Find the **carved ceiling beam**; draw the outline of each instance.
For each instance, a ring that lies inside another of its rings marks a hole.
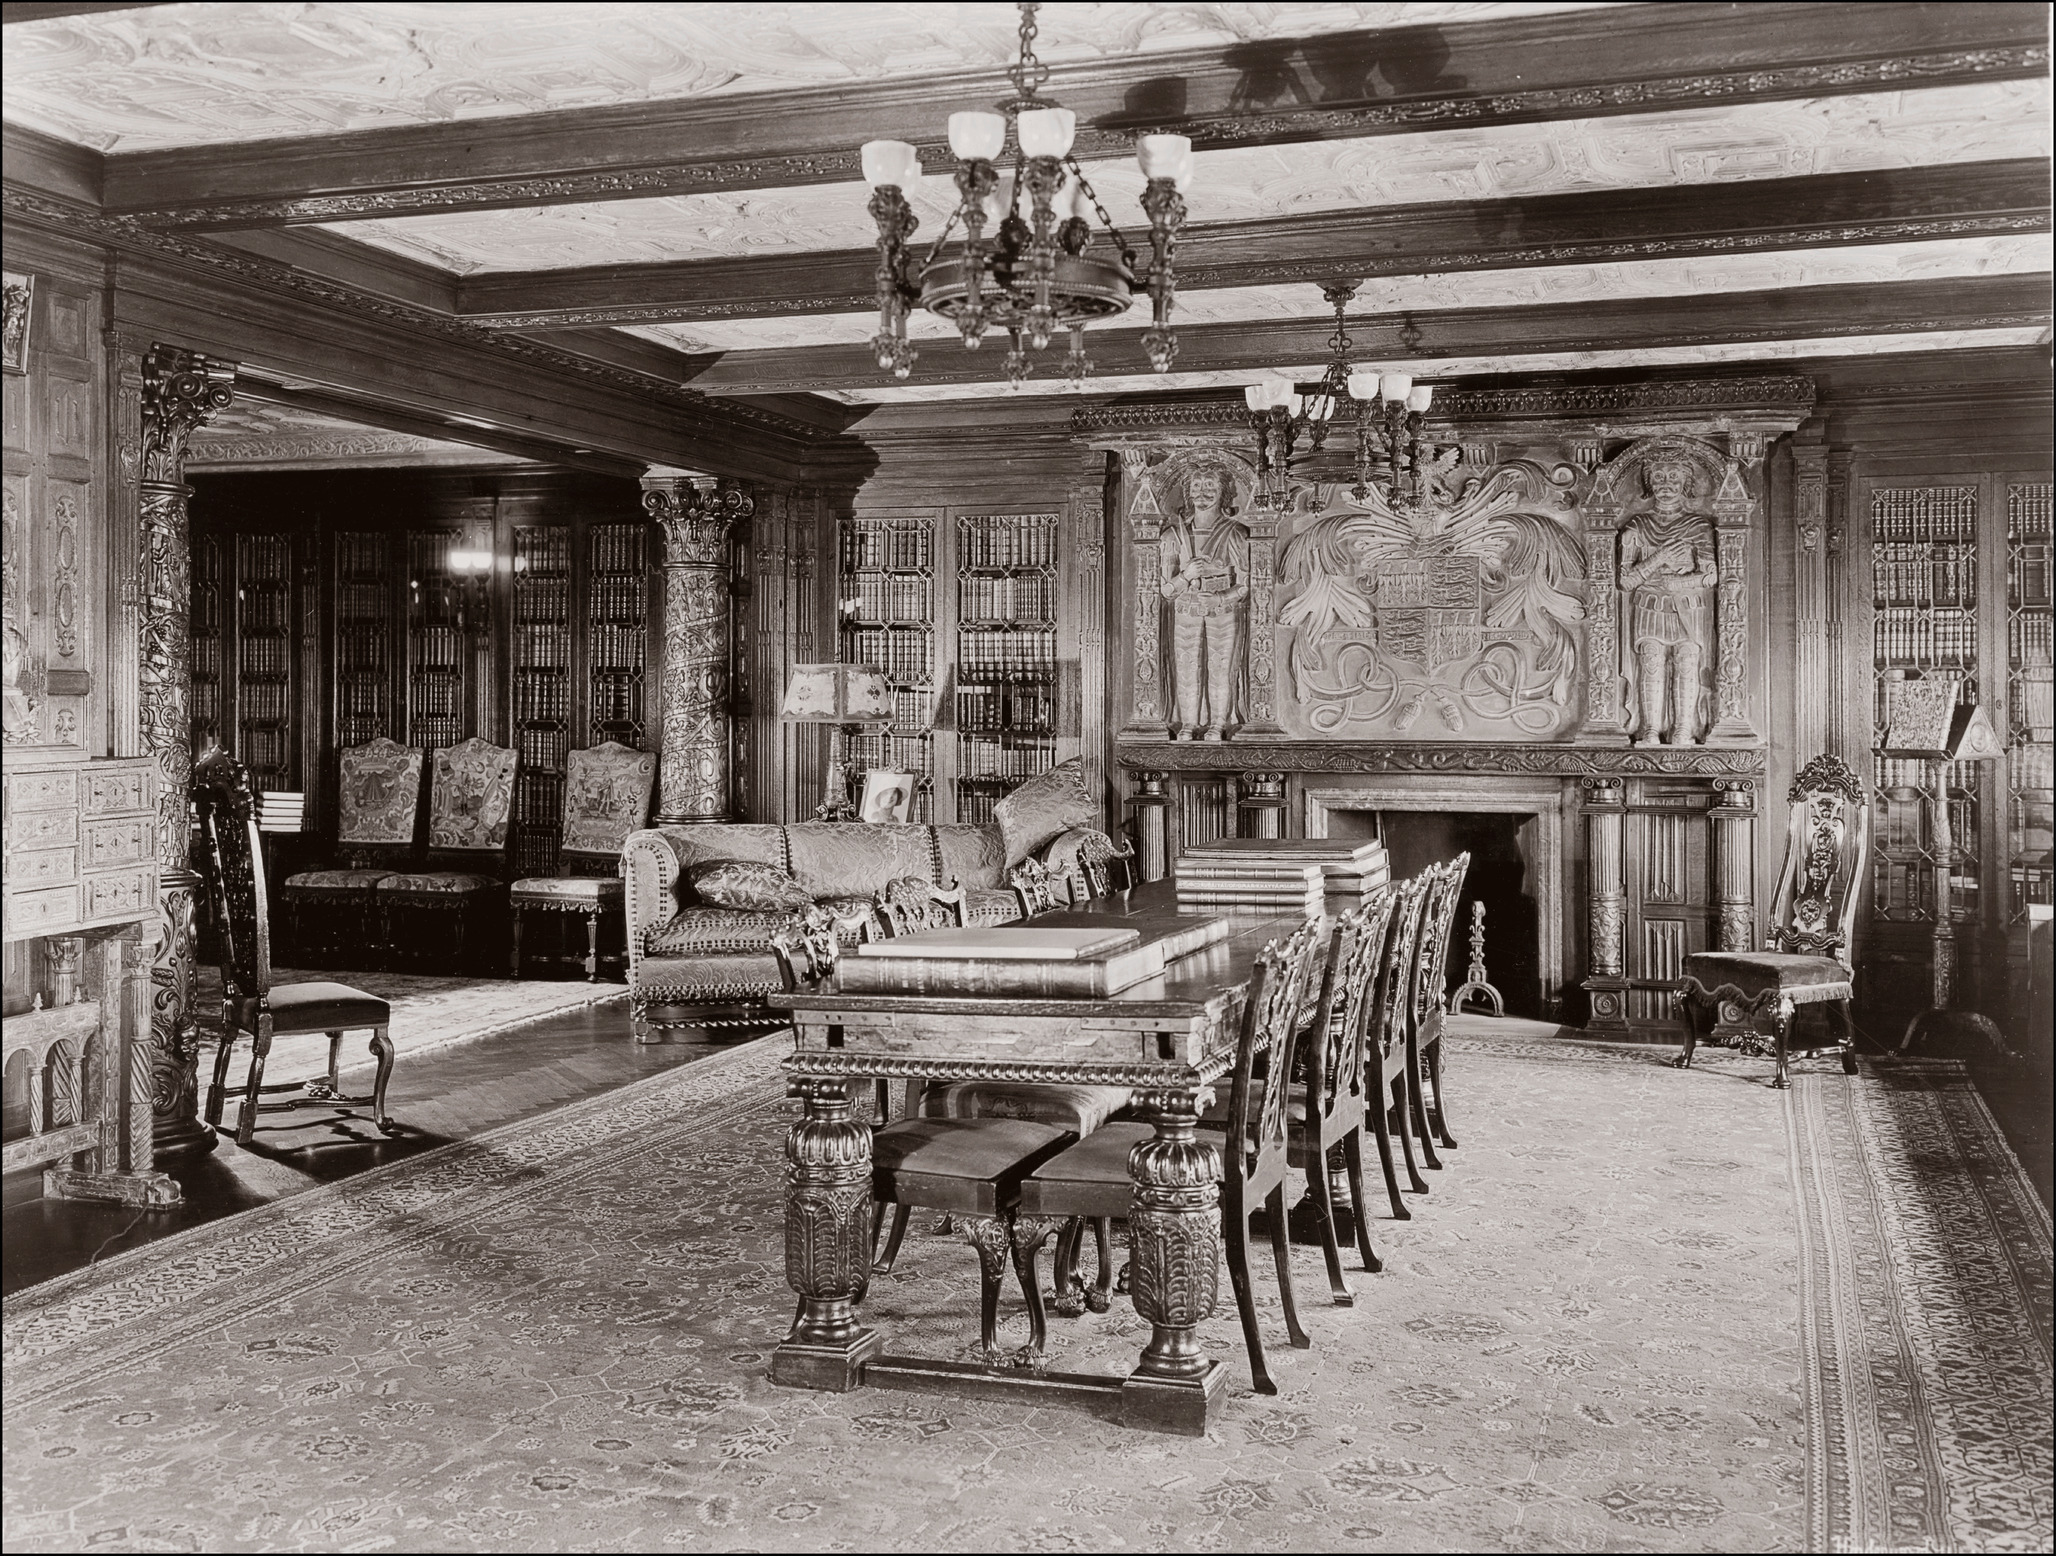
[[[2046,161],[2023,159],[1872,172],[1374,208],[1188,227],[1179,238],[1178,277],[1181,290],[1475,270],[1729,254],[2049,231]],[[471,276],[455,283],[456,310],[472,322],[514,329],[863,311],[875,306],[876,252],[864,249]]]
[[[2049,68],[2044,14],[2038,7],[1991,4],[1920,6],[1868,3],[1784,5],[1772,27],[1753,9],[1703,3],[1604,9],[1438,26],[1426,25],[1055,65],[1045,90],[1078,113],[1081,155],[1126,155],[1138,131],[1174,131],[1204,146],[1260,145],[1760,102],[2031,77]],[[493,209],[855,180],[860,142],[896,128],[920,134],[930,168],[947,166],[939,107],[979,106],[1010,94],[998,69],[874,83],[481,118],[226,147],[183,148],[106,157],[103,170],[108,209],[169,227],[216,228],[339,222],[422,212]]]
[[[2052,319],[2046,276],[2026,275],[1780,289],[1483,309],[1451,309],[1349,319],[1356,361],[1390,364],[1444,358],[1517,356],[1996,328],[2046,328]],[[692,385],[713,395],[856,390],[894,385],[865,345],[728,353],[711,364]],[[1307,366],[1325,361],[1332,324],[1310,319],[1281,324],[1258,322],[1180,328],[1179,373]],[[995,361],[942,342],[922,356],[921,383],[986,383],[998,377]],[[1140,330],[1094,331],[1094,359],[1101,374],[1147,372]]]

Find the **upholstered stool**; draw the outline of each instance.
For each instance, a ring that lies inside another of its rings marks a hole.
[[[552,877],[518,879],[509,890],[512,915],[512,972],[517,979],[523,974],[523,914],[530,910],[578,915],[585,919],[587,948],[583,963],[588,982],[597,982],[600,960],[599,935],[603,917],[621,915],[624,899],[622,882],[617,878]]]

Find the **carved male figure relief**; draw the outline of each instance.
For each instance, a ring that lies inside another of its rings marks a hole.
[[[1644,473],[1652,507],[1629,521],[1620,535],[1620,582],[1629,599],[1627,638],[1636,663],[1631,697],[1636,745],[1696,745],[1700,735],[1701,672],[1711,620],[1711,592],[1718,582],[1715,535],[1711,520],[1688,509],[1695,481],[1691,464],[1679,456],[1658,454]]]
[[[1249,530],[1226,511],[1226,486],[1220,471],[1201,465],[1188,479],[1189,512],[1166,523],[1159,542],[1161,592],[1173,610],[1174,691],[1177,716],[1172,738],[1220,740],[1237,717],[1237,692],[1249,581]]]

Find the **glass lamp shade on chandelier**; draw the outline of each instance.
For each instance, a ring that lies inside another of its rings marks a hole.
[[[1356,425],[1355,483],[1351,494],[1360,502],[1369,496],[1373,477],[1378,479],[1388,507],[1417,506],[1426,496],[1427,468],[1434,451],[1425,438],[1425,419],[1434,391],[1405,373],[1353,368],[1348,359],[1351,346],[1343,311],[1359,287],[1354,280],[1325,284],[1323,294],[1335,311],[1335,330],[1329,340],[1332,356],[1319,383],[1303,394],[1291,379],[1276,374],[1245,388],[1245,401],[1256,437],[1260,500],[1280,505],[1288,493],[1290,461],[1296,445],[1303,440],[1311,453],[1324,448],[1331,423],[1345,415]]]
[[[1149,293],[1154,317],[1141,342],[1156,372],[1168,371],[1178,348],[1170,323],[1174,294],[1173,247],[1186,215],[1182,192],[1193,179],[1193,154],[1189,137],[1145,134],[1137,139],[1137,157],[1147,183],[1140,203],[1149,223],[1150,262],[1139,272],[1136,252],[1112,221],[1072,151],[1076,115],[1038,93],[1050,70],[1033,53],[1037,4],[1022,3],[1019,62],[1007,72],[1017,92],[991,112],[956,112],[948,120],[948,146],[957,159],[958,208],[923,256],[909,242],[919,223],[905,197],[922,176],[919,149],[903,140],[865,142],[860,155],[878,237],[877,297],[881,324],[872,344],[881,369],[906,378],[918,354],[906,336],[909,313],[917,305],[955,324],[965,349],[977,349],[988,329],[1005,329],[1012,344],[1003,364],[1008,380],[1018,387],[1030,370],[1030,353],[1044,350],[1059,330],[1069,331],[1068,379],[1077,388],[1092,368],[1082,344],[1085,324],[1124,313],[1136,293]],[[1111,247],[1095,249],[1094,215]],[[1000,165],[1012,147],[1012,166],[1004,174]]]

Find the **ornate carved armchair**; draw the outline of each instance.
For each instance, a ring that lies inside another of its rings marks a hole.
[[[554,877],[520,879],[510,889],[513,977],[522,976],[524,914],[529,910],[582,916],[586,926],[586,953],[583,964],[588,981],[597,981],[600,960],[599,933],[603,917],[622,917],[624,890],[620,872],[621,851],[628,835],[644,826],[657,768],[657,757],[611,741],[590,749],[572,752],[567,756],[560,857],[571,873]]]
[[[454,931],[454,954],[461,965],[469,934],[479,925],[498,916],[504,907],[518,751],[474,737],[434,752],[428,840],[430,868],[388,874],[377,883],[374,896],[389,925],[396,916],[447,915]]]
[[[1871,808],[1855,772],[1838,757],[1823,753],[1804,764],[1790,792],[1791,811],[1785,864],[1773,902],[1766,949],[1759,952],[1701,952],[1689,956],[1677,993],[1688,1026],[1685,1046],[1675,1064],[1688,1068],[1698,1041],[1697,1019],[1704,1008],[1731,1004],[1749,1021],[1767,1010],[1773,1014],[1774,1087],[1786,1087],[1790,1052],[1835,1048],[1846,1073],[1857,1073],[1849,1008],[1853,995],[1852,930],[1856,895],[1866,861]],[[1817,1041],[1794,1040],[1797,1007],[1825,1003],[1833,1011],[1833,1031]]]
[[[304,955],[313,947],[330,956],[350,945],[365,946],[377,943],[376,890],[380,882],[405,865],[413,849],[424,769],[424,753],[382,737],[339,754],[337,841],[340,867],[293,874],[283,885],[283,899],[289,911],[295,954]]]
[[[319,981],[273,987],[267,890],[247,769],[218,749],[195,766],[192,789],[200,812],[205,880],[219,927],[223,997],[222,1030],[206,1104],[207,1123],[220,1125],[229,1067],[238,1038],[248,1032],[253,1046],[235,1133],[238,1144],[250,1145],[260,1113],[311,1107],[349,1110],[367,1105],[378,1130],[392,1132],[384,1101],[394,1061],[388,1002],[341,983]],[[327,1076],[302,1083],[265,1085],[264,1071],[274,1037],[319,1032],[329,1036]],[[339,1083],[340,1044],[345,1030],[368,1030],[377,1068],[369,1096],[344,1096]],[[262,1101],[267,1094],[298,1093],[283,1100]]]

